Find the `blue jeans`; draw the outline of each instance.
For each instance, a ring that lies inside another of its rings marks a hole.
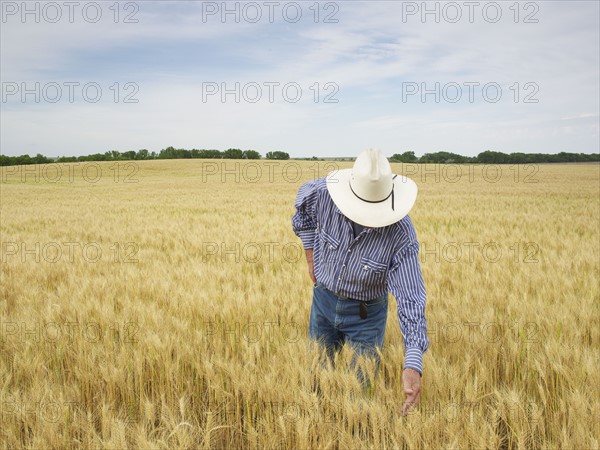
[[[327,289],[318,281],[313,288],[313,299],[311,309],[309,325],[309,338],[318,342],[325,347],[327,354],[333,364],[334,353],[339,350],[345,342],[352,346],[354,353],[351,366],[354,367],[359,356],[364,356],[375,359],[377,372],[379,364],[379,356],[377,352],[383,345],[388,306],[388,298],[387,294],[366,303],[367,311],[367,317],[362,320],[359,314],[360,301],[351,299],[347,300],[339,298],[332,292]],[[363,387],[367,386],[368,380],[361,368],[358,368],[358,377]]]

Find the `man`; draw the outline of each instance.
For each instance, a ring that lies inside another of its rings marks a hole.
[[[330,355],[346,341],[359,353],[377,358],[377,349],[382,347],[387,315],[388,291],[397,299],[399,321],[405,348],[404,368],[402,377],[406,398],[401,411],[403,416],[418,403],[421,391],[422,357],[429,347],[425,314],[426,293],[418,259],[419,244],[408,213],[416,201],[417,187],[413,181],[403,176],[393,174],[388,160],[377,149],[367,149],[358,156],[352,169],[333,171],[325,178],[311,180],[300,187],[295,204],[296,212],[292,219],[293,232],[301,239],[305,250],[310,276],[314,284],[308,337],[323,344]]]

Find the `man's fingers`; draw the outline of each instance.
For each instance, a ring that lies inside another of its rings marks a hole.
[[[415,393],[413,394],[408,396],[403,404],[401,412],[402,411],[403,416],[407,414],[412,410],[413,410],[418,402],[418,395],[419,394]]]
[[[403,406],[402,404],[401,412],[402,416],[405,416],[407,414],[408,406],[407,402],[404,402]]]
[[[420,390],[409,387],[405,387],[404,391],[406,396],[405,402],[403,403],[402,410],[402,415],[404,416],[414,409],[419,400],[420,394]]]
[[[406,397],[401,409],[402,416],[404,416],[414,409],[419,401],[421,391],[420,376],[417,372],[407,368],[403,374],[404,392]]]
[[[410,388],[406,387],[405,392],[406,398],[402,408],[403,415],[406,415],[411,408],[414,404],[416,399],[416,393]]]
[[[405,380],[407,381],[404,381],[404,391],[407,395],[415,393],[414,385],[409,381]]]
[[[314,285],[315,282],[316,284],[316,278],[314,274],[314,264],[311,259],[308,262],[308,267],[309,275]]]
[[[409,393],[407,393],[406,402],[410,402],[414,403],[416,401],[417,397],[417,393],[416,393],[412,391]]]
[[[414,407],[415,405],[416,404],[408,400],[406,401],[405,401],[402,407],[401,412],[403,416],[407,415]]]

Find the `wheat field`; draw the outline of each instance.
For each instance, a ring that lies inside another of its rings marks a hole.
[[[599,367],[600,165],[456,166],[392,164],[394,171],[414,178],[420,191],[411,214],[421,246],[421,264],[426,286],[430,347],[424,358],[423,392],[419,406],[406,417],[401,417],[403,347],[394,300],[391,296],[382,362],[373,391],[364,394],[347,364],[351,353],[344,348],[334,369],[321,366],[306,339],[312,291],[301,244],[290,228],[295,196],[301,183],[337,168],[350,168],[352,162],[195,160],[168,160],[3,167],[0,185],[1,280],[0,297],[0,444],[2,448],[52,449],[87,448],[110,449],[241,449],[536,448],[599,449],[600,385]]]

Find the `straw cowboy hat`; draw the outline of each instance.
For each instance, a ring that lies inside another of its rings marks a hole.
[[[326,179],[327,189],[333,201],[342,213],[351,220],[366,227],[383,227],[394,223],[405,217],[414,205],[417,195],[417,187],[414,181],[404,176],[392,173],[390,164],[386,157],[376,149],[369,148],[360,153],[357,158],[352,169],[337,170],[329,173]]]

